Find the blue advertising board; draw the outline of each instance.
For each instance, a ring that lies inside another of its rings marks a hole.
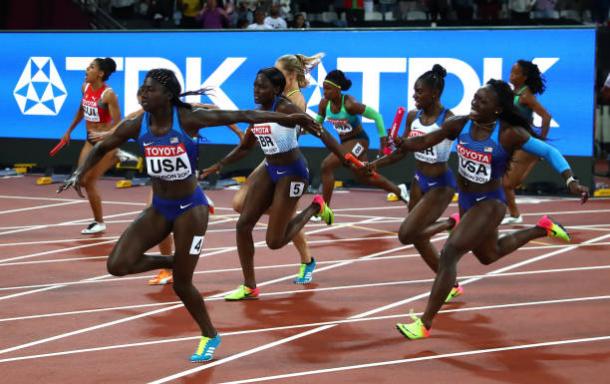
[[[302,53],[306,55],[322,52],[326,54],[322,62],[310,75],[311,85],[303,90],[310,114],[316,114],[321,96],[321,84],[327,72],[339,68],[354,82],[348,94],[381,112],[388,127],[398,106],[413,108],[413,86],[417,78],[437,62],[448,70],[442,102],[456,114],[468,114],[472,94],[490,78],[507,80],[512,64],[519,59],[533,60],[540,68],[547,80],[547,90],[539,99],[553,117],[550,136],[552,144],[566,155],[591,156],[593,152],[593,126],[595,29],[416,30],[240,32],[134,32],[32,33],[0,33],[0,102],[3,120],[0,126],[0,137],[58,139],[63,135],[79,108],[85,68],[94,57],[113,57],[119,67],[107,82],[118,95],[123,115],[137,109],[136,91],[147,70],[162,67],[174,70],[184,89],[190,90],[212,85],[214,89],[210,96],[189,96],[186,101],[213,102],[224,109],[255,109],[252,86],[257,70],[274,64],[276,58],[287,53]],[[221,127],[202,130],[205,141],[214,144],[235,144],[237,139],[229,130]],[[364,126],[371,138],[371,148],[377,148],[379,143],[373,123],[365,119]],[[301,139],[302,146],[322,146],[315,138],[306,136]],[[84,139],[85,129],[83,123],[73,134],[73,138]]]

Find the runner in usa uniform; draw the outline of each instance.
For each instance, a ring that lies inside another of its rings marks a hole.
[[[199,326],[202,336],[191,361],[198,362],[210,360],[221,340],[211,322],[200,294],[192,282],[192,276],[202,249],[209,216],[206,196],[199,187],[195,176],[197,149],[196,137],[200,128],[241,122],[254,123],[275,122],[288,126],[299,125],[316,128],[315,122],[305,114],[288,115],[261,111],[227,111],[196,108],[180,100],[180,85],[173,72],[166,69],[155,69],[148,72],[142,86],[142,106],[145,113],[120,123],[118,127],[92,150],[85,161],[61,187],[58,192],[73,187],[82,196],[80,189],[83,175],[102,159],[104,155],[130,139],[135,139],[142,145],[146,159],[147,170],[152,179],[153,202],[123,233],[113,249],[107,261],[107,268],[112,275],[119,276],[163,268],[173,268],[174,290]],[[164,239],[172,231],[174,235],[175,252],[173,257],[150,255],[143,253]]]
[[[446,139],[458,140],[459,174],[457,180],[461,221],[452,231],[441,252],[439,267],[425,311],[421,318],[412,315],[413,322],[408,324],[397,324],[398,331],[410,340],[428,337],[433,320],[448,296],[456,279],[457,263],[464,254],[471,251],[482,264],[488,265],[517,249],[531,240],[545,236],[556,237],[570,242],[569,235],[561,226],[546,216],[541,217],[535,226],[499,237],[497,228],[505,214],[506,209],[502,185],[502,177],[514,151],[520,149],[544,158],[562,175],[570,192],[580,196],[583,203],[588,199],[588,190],[575,179],[569,165],[558,151],[537,138],[527,120],[518,112],[513,104],[513,94],[509,84],[499,80],[491,80],[474,94],[470,115],[453,117],[445,121],[440,129],[422,136],[413,137],[403,141],[399,148],[400,151],[418,151],[435,145]]]
[[[237,246],[245,282],[224,298],[229,301],[259,298],[259,290],[256,284],[253,259],[255,252],[252,234],[253,228],[263,214],[269,210],[269,220],[266,235],[266,242],[269,248],[278,249],[284,246],[298,233],[314,214],[319,214],[328,225],[332,224],[333,214],[320,196],[316,195],[312,203],[295,216],[293,216],[300,198],[307,188],[309,181],[309,173],[305,159],[298,148],[297,135],[299,127],[294,128],[272,123],[261,123],[249,127],[242,142],[224,158],[204,171],[205,175],[220,171],[222,166],[236,161],[244,157],[257,142],[265,155],[265,172],[256,173],[250,176],[252,178],[237,225]],[[282,95],[286,82],[282,73],[276,68],[266,68],[258,72],[254,85],[254,94],[255,102],[261,105],[261,109],[289,113],[295,113],[301,110]],[[342,156],[339,144],[325,131],[319,127],[315,129],[305,126],[306,130],[320,138],[329,149],[338,155]]]
[[[116,69],[116,63],[110,58],[96,58],[89,65],[86,70],[85,82],[82,87],[83,96],[75,117],[63,137],[64,142],[69,143],[71,133],[84,117],[86,122],[87,138],[79,156],[78,165],[82,165],[86,157],[98,141],[120,121],[121,115],[116,94],[105,82]],[[85,189],[95,220],[80,232],[84,234],[94,234],[103,232],[107,229],[103,219],[103,213],[101,201],[101,197],[97,188],[97,181],[102,175],[117,163],[117,150],[107,153],[103,159],[83,177],[82,185]]]
[[[410,190],[409,213],[401,225],[398,234],[399,240],[404,244],[413,244],[429,267],[436,273],[438,269],[439,253],[430,241],[431,237],[441,231],[451,229],[460,218],[456,213],[449,219],[436,223],[451,201],[457,188],[455,178],[447,163],[450,154],[453,140],[445,139],[434,146],[414,153],[416,161],[416,170]],[[444,79],[447,71],[441,66],[436,63],[431,70],[426,72],[419,77],[414,86],[414,98],[417,109],[409,112],[407,116],[407,128],[402,139],[421,136],[438,130],[446,118],[453,116],[452,112],[444,108],[440,101],[444,87]],[[407,152],[397,151],[390,155],[371,162],[372,167],[377,168],[394,163],[405,157]],[[447,301],[463,293],[463,289],[456,283],[448,297]]]
[[[321,123],[325,120],[331,122],[339,135],[342,149],[347,152],[351,152],[357,158],[366,162],[369,143],[369,137],[362,127],[359,115],[369,118],[374,120],[380,137],[380,154],[383,153],[383,149],[388,143],[382,116],[375,110],[358,102],[351,96],[342,94],[342,91],[347,91],[351,86],[351,80],[347,79],[341,70],[332,70],[326,77],[323,83],[324,96],[320,103],[316,120]],[[335,182],[334,172],[343,162],[333,154],[329,154],[322,162],[322,174],[323,196],[326,203],[330,204]],[[408,192],[405,185],[397,186],[389,180],[381,175],[375,178],[367,176],[363,173],[355,173],[356,179],[360,182],[376,186],[394,194],[400,198],[403,202],[408,203]]]
[[[300,90],[308,85],[306,74],[318,65],[324,54],[319,53],[310,57],[299,54],[282,55],[276,62],[274,66],[282,72],[286,80],[286,86],[283,95],[302,111],[305,112],[307,108],[305,100]],[[304,228],[293,237],[292,241],[299,254],[301,264],[297,275],[293,282],[297,284],[306,284],[311,282],[313,278],[313,272],[316,266],[316,261],[311,255],[307,243]],[[251,181],[257,173],[265,172],[264,160],[250,175],[235,194],[232,201],[233,207],[236,212],[241,213],[246,195]]]

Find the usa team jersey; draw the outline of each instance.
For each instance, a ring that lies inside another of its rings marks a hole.
[[[447,162],[451,152],[453,141],[448,139],[446,139],[434,146],[414,153],[415,158],[419,161],[425,162],[430,164]],[[445,118],[447,110],[443,109],[434,123],[430,125],[425,125],[419,120],[423,111],[418,109],[415,120],[412,122],[408,137],[415,137],[424,135],[439,130]]]
[[[143,149],[146,162],[147,172],[149,176],[167,181],[183,180],[192,175],[197,166],[198,152],[198,136],[194,137],[190,137],[182,129],[180,125],[178,108],[174,107],[173,114],[172,128],[168,133],[162,136],[154,136],[150,130],[149,123],[150,114],[145,112],[143,116],[140,134],[137,141]]]
[[[104,82],[103,86],[96,90],[94,90],[89,83],[87,83],[82,98],[81,104],[85,120],[90,122],[101,123],[111,123],[112,118],[107,107],[103,105],[102,100],[104,93],[111,89]]]
[[[487,139],[480,141],[474,140],[471,135],[472,120],[469,120],[458,137],[457,153],[459,158],[458,171],[461,176],[474,183],[483,184],[502,177],[506,171],[509,155],[499,142],[500,124],[500,120],[497,121],[493,131]]]

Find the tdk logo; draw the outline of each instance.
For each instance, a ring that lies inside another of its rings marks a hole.
[[[49,115],[53,116],[58,114],[67,96],[67,92],[55,66],[51,57],[31,57],[28,61],[14,90],[13,95],[23,115]]]

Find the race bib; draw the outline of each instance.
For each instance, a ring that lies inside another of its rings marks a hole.
[[[438,157],[436,149],[436,146],[434,146],[429,148],[419,151],[414,152],[414,155],[417,160],[428,163],[438,163]],[[413,137],[422,136],[427,133],[417,130],[410,130],[408,137]]]
[[[292,197],[301,197],[305,190],[305,183],[303,182],[291,182],[290,185],[290,189],[289,196]]]
[[[147,145],[144,142],[144,149],[147,168],[147,172],[149,176],[159,178],[167,181],[180,180],[187,178],[192,174],[190,163],[186,149],[183,143],[175,145]]]
[[[100,118],[98,108],[97,102],[96,101],[86,100],[82,100],[82,108],[85,120],[91,122],[100,122]]]
[[[269,155],[276,154],[280,152],[279,148],[272,135],[272,130],[270,125],[254,125],[252,129],[252,133],[256,136],[260,146],[263,151],[265,155]]]
[[[352,149],[351,153],[352,152],[356,157],[358,157],[363,153],[364,149],[364,148],[360,143],[356,143]]]
[[[479,184],[485,184],[491,180],[492,166],[492,154],[493,148],[489,147],[484,148],[485,152],[478,152],[470,149],[458,143],[457,149],[459,160],[458,170],[460,175],[472,182]]]
[[[328,118],[330,119],[326,119],[333,125],[335,129],[339,134],[340,135],[346,134],[352,132],[353,128],[349,123],[347,120],[341,119],[334,119]]]

